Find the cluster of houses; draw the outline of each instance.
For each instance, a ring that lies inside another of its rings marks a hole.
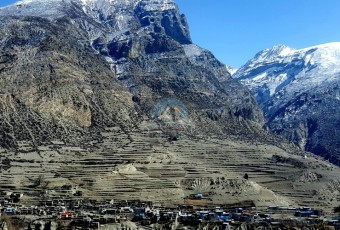
[[[300,221],[309,221],[312,223],[323,215],[323,211],[318,209],[313,209],[308,207],[296,208],[288,208],[277,206],[270,206],[268,209],[260,211],[253,207],[239,207],[221,206],[217,207],[213,206],[208,207],[183,204],[177,207],[166,207],[149,202],[137,201],[112,201],[99,202],[95,200],[87,199],[83,198],[80,194],[70,197],[55,197],[48,199],[42,199],[39,205],[27,207],[19,204],[18,201],[22,195],[16,193],[0,195],[0,203],[1,213],[8,215],[22,216],[37,216],[37,218],[52,221],[66,222],[75,226],[83,226],[87,228],[100,228],[101,225],[130,221],[134,222],[138,225],[146,226],[154,224],[158,224],[177,223],[182,225],[195,226],[206,223],[212,223],[227,227],[244,223],[266,223],[269,225],[280,225],[282,220],[271,217],[277,213],[284,213]],[[340,221],[335,219],[330,219],[328,224],[338,226]],[[191,196],[195,199],[206,199],[202,194],[196,194]]]

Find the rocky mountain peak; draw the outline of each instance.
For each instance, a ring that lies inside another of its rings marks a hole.
[[[226,69],[227,69],[231,76],[234,76],[232,75],[236,73],[238,69],[232,66],[230,66],[226,65]]]
[[[290,54],[296,50],[284,45],[277,45],[273,47],[272,48],[263,50],[256,54],[252,61],[269,61],[274,59],[279,56],[285,56]]]
[[[139,7],[140,8],[144,11],[161,11],[174,10],[178,10],[176,3],[172,0],[152,0],[154,1],[146,0],[75,0],[81,3],[82,5],[88,9],[93,10],[104,10],[102,11],[108,10],[108,9],[112,11],[113,8],[119,8],[122,10],[129,10],[127,9],[133,10]]]
[[[173,0],[155,0],[151,1],[147,0],[22,0],[17,2],[16,1],[15,5],[26,4],[28,4],[36,2],[42,3],[43,2],[47,3],[50,2],[79,2],[83,4],[83,5],[90,6],[98,5],[107,3],[113,6],[133,6],[141,2],[143,2],[144,5],[150,7],[147,9],[160,10],[164,10],[178,8]]]
[[[34,16],[46,18],[52,20],[64,17],[70,17],[77,21],[85,19],[86,23],[84,25],[88,31],[91,40],[99,37],[104,34],[108,38],[117,37],[123,34],[123,38],[127,33],[137,33],[142,34],[149,33],[161,33],[171,37],[181,44],[190,44],[191,41],[188,24],[184,15],[180,13],[176,3],[172,0],[155,0],[151,1],[147,0],[33,0],[23,0],[11,5],[0,9],[0,15],[6,16],[10,15],[25,16]]]
[[[18,3],[0,9],[0,35],[7,38],[0,41],[1,57],[5,60],[0,63],[1,93],[7,97],[1,106],[0,118],[6,122],[0,123],[0,130],[8,130],[8,127],[14,127],[5,138],[7,146],[15,146],[18,140],[29,140],[37,146],[43,139],[56,137],[65,138],[69,141],[77,141],[113,124],[125,127],[138,126],[143,119],[154,119],[151,114],[158,101],[178,101],[187,107],[190,130],[196,127],[198,132],[214,131],[206,123],[220,123],[218,132],[233,133],[248,133],[252,126],[245,125],[240,128],[240,123],[255,122],[254,129],[263,126],[263,115],[249,91],[231,78],[224,65],[217,60],[210,52],[192,44],[188,25],[184,15],[180,13],[174,1],[170,0],[42,0],[24,0]],[[11,119],[18,107],[23,111],[28,111],[35,120],[28,118]],[[22,125],[19,121],[28,122],[25,136],[21,130]],[[57,131],[51,133],[49,124],[54,124]],[[42,134],[36,133],[35,127],[39,126]],[[67,131],[60,127],[69,127]],[[16,108],[9,111],[7,107]],[[30,97],[25,96],[30,91]]]
[[[340,131],[339,126],[339,117],[333,114],[338,114],[340,110],[339,98],[340,70],[340,43],[336,42],[296,50],[283,46],[276,46],[271,49],[267,49],[260,52],[252,59],[238,70],[233,76],[250,89],[254,94],[259,104],[263,107],[267,120],[268,125],[276,132],[284,134],[290,139],[298,143],[301,147],[332,159],[332,161],[339,164],[340,160],[339,140],[336,137]],[[330,134],[332,129],[333,135]]]

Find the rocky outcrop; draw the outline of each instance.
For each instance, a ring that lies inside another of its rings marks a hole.
[[[66,19],[61,19],[54,22],[35,17],[2,17],[0,33],[3,39],[0,45],[1,55],[4,60],[0,64],[1,71],[0,76],[0,109],[1,124],[2,146],[11,146],[21,140],[30,140],[35,145],[51,138],[61,138],[73,142],[78,142],[84,134],[97,127],[106,126],[115,123],[127,125],[132,124],[135,116],[133,104],[130,100],[130,94],[125,88],[121,87],[118,81],[113,77],[109,66],[102,57],[94,54],[90,46],[81,42],[85,37],[84,33],[78,30]]]
[[[1,23],[0,34],[0,58],[0,114],[1,146],[6,147],[15,146],[19,140],[29,140],[33,146],[52,139],[61,139],[67,142],[78,143],[100,137],[98,133],[101,129],[118,123],[124,130],[137,125],[144,119],[152,119],[151,112],[158,101],[164,98],[174,98],[184,103],[191,116],[188,118],[198,132],[213,131],[241,135],[264,124],[262,114],[250,92],[232,79],[223,65],[209,52],[192,44],[185,16],[180,14],[176,5],[172,0],[152,1],[137,0],[121,1],[98,0],[94,1],[45,0],[31,1],[25,0],[0,10]],[[219,123],[216,130],[203,126],[208,122]]]

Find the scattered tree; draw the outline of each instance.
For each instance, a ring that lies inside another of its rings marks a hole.
[[[249,177],[247,173],[246,172],[243,178],[247,180],[248,180]]]

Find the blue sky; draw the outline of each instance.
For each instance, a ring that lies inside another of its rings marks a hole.
[[[175,0],[178,4],[182,13],[186,14],[189,25],[193,42],[211,51],[219,60],[228,65],[239,67],[255,55],[260,50],[271,47],[278,44],[283,44],[295,48],[302,48],[330,42],[340,41],[340,0],[226,0]]]
[[[16,0],[0,0],[0,7],[8,5],[12,3],[16,2]]]
[[[186,14],[189,24],[193,42],[211,51],[219,60],[228,65],[239,67],[261,50],[279,44],[283,44],[295,48],[304,48],[310,46],[331,42],[340,41],[340,0],[225,0],[175,0],[178,4],[182,13]],[[16,1],[10,0],[0,0],[0,6],[6,5]]]

